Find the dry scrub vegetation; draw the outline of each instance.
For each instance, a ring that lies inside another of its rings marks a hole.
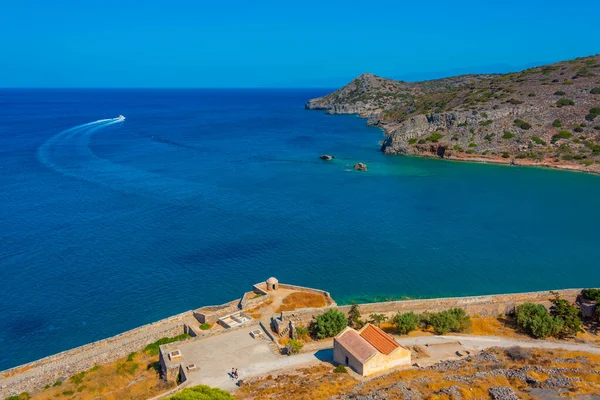
[[[326,301],[324,296],[320,294],[308,292],[294,292],[287,296],[282,300],[282,303],[276,312],[287,311],[291,311],[296,309],[305,308],[309,308],[326,307],[327,305]]]
[[[289,373],[269,376],[252,380],[235,395],[239,399],[275,399],[280,400],[345,398],[360,399],[367,395],[377,393],[379,399],[422,398],[441,399],[452,399],[450,392],[459,393],[465,399],[490,399],[489,389],[496,386],[510,387],[521,399],[536,399],[536,391],[540,390],[569,397],[579,394],[600,394],[600,355],[570,351],[514,348],[510,349],[494,348],[474,357],[461,360],[444,362],[433,367],[425,369],[410,369],[396,372],[366,380],[360,380],[352,375],[333,373],[333,366],[326,364]],[[527,376],[529,383],[519,377]]]
[[[96,366],[85,372],[77,374],[62,382],[49,382],[49,387],[31,397],[35,400],[50,399],[98,400],[147,399],[157,395],[169,389],[166,383],[160,379],[158,371],[158,355],[151,355],[143,351],[139,351],[112,363]]]

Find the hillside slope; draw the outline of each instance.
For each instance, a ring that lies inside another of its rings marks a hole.
[[[368,124],[382,127],[387,137],[382,143],[382,151],[388,154],[401,154],[474,161],[546,166],[600,173],[600,54],[501,75],[467,75],[422,82],[405,82],[386,79],[367,73],[361,75],[342,88],[323,97],[310,100],[305,104],[307,109],[325,110],[332,115],[354,113],[368,119]]]

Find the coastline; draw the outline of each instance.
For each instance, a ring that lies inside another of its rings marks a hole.
[[[198,330],[199,316],[205,317],[209,315],[215,318],[239,310],[254,307],[270,298],[268,293],[244,304],[245,295],[240,299],[218,306],[206,306],[179,314],[117,335],[68,350],[5,370],[0,372],[0,395],[4,396],[22,392],[39,390],[48,384],[89,369],[97,365],[109,363],[143,348],[147,345],[163,337],[175,336],[184,332],[192,336],[188,341],[200,340],[210,335]],[[438,311],[455,307],[463,308],[470,315],[493,316],[509,312],[518,304],[529,301],[548,305],[549,290],[542,291],[487,295],[398,300],[357,304],[362,313],[382,313]],[[330,304],[323,308],[306,308],[283,312],[281,317],[292,318],[301,325],[306,325],[316,316],[330,308],[336,308],[346,314],[350,309],[349,305],[337,305],[331,297]],[[555,290],[564,298],[574,301],[582,288]],[[313,292],[330,295],[323,290],[283,284],[279,287]],[[263,320],[254,320],[250,323],[259,323]],[[229,330],[215,332],[222,334]]]

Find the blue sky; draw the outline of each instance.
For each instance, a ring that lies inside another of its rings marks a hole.
[[[592,54],[600,53],[600,1],[577,2],[525,0],[517,1],[448,1],[408,2],[383,0],[367,2],[337,1],[260,1],[164,1],[2,0],[0,18],[0,87],[337,87],[364,71],[388,77],[422,79],[467,72],[500,72]]]

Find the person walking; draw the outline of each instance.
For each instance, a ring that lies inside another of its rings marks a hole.
[[[232,367],[230,375],[232,380],[236,379],[236,371],[234,367]]]
[[[239,379],[238,370],[236,367],[234,374],[235,378],[235,379]]]

